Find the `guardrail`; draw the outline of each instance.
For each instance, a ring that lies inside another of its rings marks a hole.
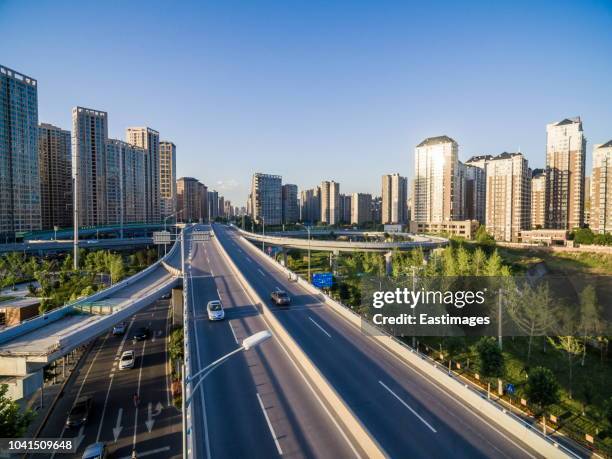
[[[469,405],[498,426],[509,432],[549,458],[580,457],[563,445],[544,435],[536,428],[487,398],[468,386],[449,376],[445,371],[441,370],[436,361],[430,362],[428,357],[421,354],[413,348],[377,327],[345,305],[335,300],[300,276],[249,244],[260,259],[279,271],[286,276],[297,279],[298,284],[314,295],[319,300],[331,307],[334,311],[354,325],[361,329],[367,328],[369,336],[394,355],[418,369],[421,373],[434,380],[449,392],[461,398],[465,404]]]

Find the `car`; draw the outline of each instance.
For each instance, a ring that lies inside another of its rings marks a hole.
[[[120,370],[132,368],[134,367],[135,359],[135,355],[133,350],[129,350],[123,352],[120,358],[119,367]]]
[[[141,328],[137,329],[133,336],[133,340],[136,341],[141,341],[146,340],[150,336],[150,332],[149,328],[145,327],[139,327]]]
[[[112,330],[112,334],[115,336],[117,336],[125,334],[127,326],[128,325],[124,322],[122,322],[120,323],[115,325]]]
[[[82,459],[105,459],[107,456],[107,449],[106,445],[102,442],[98,442],[90,445],[86,448],[82,456]]]
[[[224,310],[222,304],[219,300],[213,300],[208,302],[206,309],[207,311],[208,319],[211,321],[224,320],[225,316]]]
[[[270,296],[272,301],[277,305],[289,305],[291,300],[290,299],[289,295],[285,291],[278,289],[274,291],[273,291]]]
[[[68,417],[66,421],[66,427],[72,428],[79,427],[87,422],[90,412],[92,407],[93,401],[92,397],[88,396],[83,396],[78,398],[69,413]]]

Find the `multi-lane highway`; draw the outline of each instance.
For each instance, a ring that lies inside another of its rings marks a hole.
[[[169,328],[169,314],[168,301],[161,300],[144,309],[129,320],[127,332],[122,336],[113,336],[110,331],[97,339],[76,376],[52,412],[41,434],[41,438],[72,438],[80,445],[74,458],[80,458],[87,445],[100,441],[105,443],[114,458],[131,457],[134,448],[139,457],[162,458],[182,458],[181,443],[181,414],[171,403],[167,357],[167,339]],[[65,428],[66,418],[76,399],[82,396],[93,396],[93,408],[86,424],[78,428]],[[133,369],[118,370],[120,353],[127,350],[134,350],[136,357]],[[140,327],[149,327],[152,336],[146,341],[132,342],[133,333]],[[61,454],[55,457],[72,457]],[[138,394],[137,401],[133,394]]]
[[[359,453],[338,421],[332,417],[312,387],[279,341],[272,339],[255,349],[234,356],[209,375],[194,395],[196,458],[271,458],[280,456],[289,457],[344,458],[357,457]],[[188,242],[189,250],[187,263],[188,303],[192,310],[191,333],[193,373],[220,357],[235,349],[244,338],[268,326],[221,256],[212,241]],[[208,322],[205,309],[207,301],[220,298],[225,309],[226,321]]]
[[[214,229],[219,241],[250,284],[262,299],[267,300],[272,290],[279,288],[288,291],[292,298],[291,308],[271,307],[279,320],[378,442],[388,455],[397,458],[433,458],[451,457],[458,458],[501,457],[520,458],[541,456],[527,445],[492,425],[411,366],[400,360],[321,303],[301,286],[288,280],[282,272],[261,259],[254,246],[240,238],[235,232],[222,225],[215,225]],[[224,264],[220,261],[211,260],[215,268]]]

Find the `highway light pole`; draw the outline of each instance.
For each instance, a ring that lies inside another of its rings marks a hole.
[[[307,231],[308,235],[308,281],[311,282],[311,241],[310,226],[306,226]]]

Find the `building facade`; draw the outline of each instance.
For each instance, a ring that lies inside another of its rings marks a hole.
[[[586,143],[580,118],[576,117],[549,124],[547,126],[546,175],[546,228],[571,230],[578,227],[582,227],[584,223],[584,194]]]
[[[413,220],[423,222],[438,222],[457,219],[461,213],[460,195],[456,192],[458,177],[458,144],[451,138],[447,136],[440,136],[426,139],[415,148],[415,177],[413,183]]]
[[[314,224],[320,220],[321,211],[320,208],[320,187],[316,187],[312,189],[302,190],[300,194],[300,220],[305,223]]]
[[[594,233],[606,233],[612,231],[612,139],[604,144],[595,145],[593,149],[593,159],[591,179],[590,214],[590,227]]]
[[[351,223],[352,201],[352,195],[339,194],[339,219],[338,223],[348,224]]]
[[[159,181],[161,205],[161,217],[165,218],[170,216],[176,212],[176,147],[174,143],[169,141],[161,141],[159,144]]]
[[[43,229],[52,229],[56,227],[64,228],[72,226],[73,221],[72,208],[72,165],[71,132],[46,123],[40,123],[38,131],[38,158],[40,185],[41,219]]]
[[[177,180],[177,200],[178,212],[177,216],[179,221],[186,222],[192,222],[194,223],[204,221],[205,217],[203,214],[204,208],[203,200],[204,190],[204,185],[194,178],[190,177],[182,177]]]
[[[407,192],[408,190],[407,179],[396,173],[394,174],[382,175],[382,224],[405,224],[408,220]]]
[[[151,223],[155,223],[161,220],[160,168],[160,149],[159,132],[148,127],[130,127],[126,129],[126,141],[145,150],[145,177],[144,175],[146,197],[145,202],[145,214],[146,222]]]
[[[268,225],[280,225],[282,222],[282,177],[277,175],[273,175],[261,173],[255,173],[252,178],[251,189],[251,203],[252,217],[254,221]]]
[[[38,150],[38,113],[37,80],[0,65],[0,241],[13,240],[17,233],[41,229],[41,199],[40,192]]]
[[[213,222],[216,218],[220,217],[219,204],[219,196],[218,192],[214,190],[207,191],[208,201],[208,218]]]
[[[531,225],[533,229],[542,229],[545,227],[546,205],[546,175],[544,169],[535,169],[532,171],[531,186]]]
[[[530,217],[531,207],[530,203],[531,193],[530,185],[531,175],[527,161],[521,153],[508,153],[504,152],[490,160],[487,166],[486,209],[486,229],[497,241],[518,241],[521,230],[527,230],[531,228]]]
[[[340,209],[340,184],[334,181],[323,181],[320,186],[321,192],[321,215],[320,219],[321,223],[328,225],[334,225],[339,223],[341,218]]]
[[[484,225],[485,220],[486,198],[486,168],[482,168],[468,163],[460,164],[462,185],[462,198],[463,217],[467,220],[475,220]]]
[[[294,184],[284,184],[282,187],[282,220],[284,224],[288,224],[295,223],[299,221],[298,187]]]
[[[350,220],[351,224],[362,224],[372,221],[372,195],[363,193],[353,193],[351,200],[351,218]]]

